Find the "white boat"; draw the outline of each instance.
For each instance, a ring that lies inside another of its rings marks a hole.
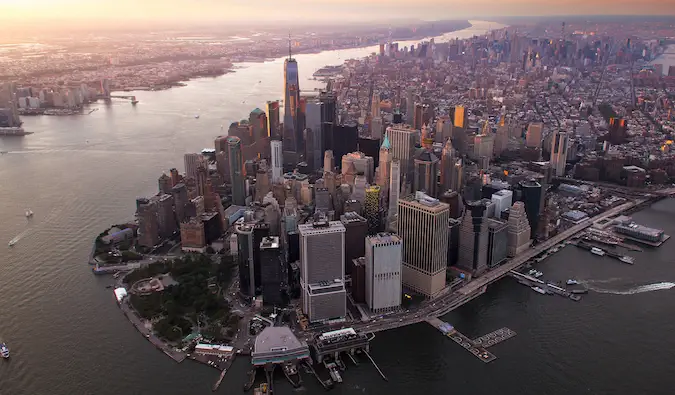
[[[594,254],[599,256],[603,256],[605,255],[605,251],[601,249],[596,247],[592,247],[590,251]]]
[[[200,115],[198,114],[194,116],[196,118],[194,119],[199,119]]]
[[[624,263],[630,264],[634,264],[634,258],[630,256],[622,256],[619,260]]]
[[[19,240],[15,238],[15,239],[10,240],[10,242],[8,244],[9,247],[11,247],[15,245],[18,241]]]
[[[5,343],[0,343],[0,354],[3,358],[7,359],[11,356],[10,355],[9,349]]]
[[[531,287],[531,289],[538,293],[543,294],[547,294],[546,290],[543,289],[543,288],[535,286]]]
[[[26,209],[25,214],[26,217],[28,218],[32,217],[34,213],[33,212],[31,209]]]
[[[568,285],[577,285],[578,283],[578,281],[573,279],[568,279],[566,283]]]

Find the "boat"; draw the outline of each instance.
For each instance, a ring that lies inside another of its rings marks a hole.
[[[634,258],[630,256],[623,256],[619,258],[620,261],[624,263],[630,264],[634,264]]]
[[[194,116],[196,118],[194,119],[199,119],[200,115],[198,114]]]
[[[10,241],[8,244],[9,247],[11,247],[15,245],[18,241],[18,240],[19,239],[15,238],[11,240]]]
[[[291,383],[294,388],[300,387],[302,381],[296,366],[292,363],[286,363],[282,366],[284,374],[289,382]]]
[[[263,383],[258,387],[254,389],[254,395],[264,395],[269,393],[268,390],[268,385],[267,383]]]
[[[10,357],[10,353],[9,349],[6,344],[7,343],[0,343],[0,354],[4,359],[8,359]]]
[[[529,271],[528,274],[533,277],[538,278],[542,276],[543,276],[543,272],[533,269]]]
[[[578,281],[573,279],[568,279],[566,283],[568,285],[574,285],[578,284]]]
[[[5,150],[1,151],[0,150],[0,154],[4,154],[3,155],[8,153],[8,151],[3,151]]]
[[[540,287],[534,286],[530,288],[538,293],[543,294],[543,295],[547,294],[547,291]]]
[[[31,209],[26,209],[25,214],[26,217],[28,218],[32,217],[34,213],[33,212]]]
[[[597,247],[592,247],[590,251],[594,254],[599,256],[603,256],[605,255],[605,251]]]

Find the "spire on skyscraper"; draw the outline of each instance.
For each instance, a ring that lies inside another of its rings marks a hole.
[[[388,135],[385,131],[385,135],[383,141],[381,145],[381,149],[391,150],[391,145],[388,136]]]
[[[289,48],[289,60],[292,59],[291,46],[291,36],[289,32],[288,44]]]

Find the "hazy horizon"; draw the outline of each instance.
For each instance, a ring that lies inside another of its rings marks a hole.
[[[262,24],[266,23],[307,25],[316,22],[348,23],[398,19],[417,20],[481,19],[521,16],[566,16],[605,15],[610,10],[612,15],[651,15],[660,16],[675,15],[675,8],[671,0],[647,0],[640,2],[621,0],[586,1],[582,0],[552,0],[546,1],[524,0],[475,0],[471,2],[455,0],[420,0],[413,2],[406,0],[326,0],[319,2],[312,0],[296,0],[290,3],[268,0],[249,1],[241,0],[0,0],[0,20],[6,29],[15,29],[78,28],[125,27],[130,23],[148,27],[173,25],[180,26],[221,23],[231,25]]]

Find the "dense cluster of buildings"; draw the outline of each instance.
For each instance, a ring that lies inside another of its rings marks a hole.
[[[246,120],[231,123],[227,135],[215,138],[214,148],[185,155],[185,173],[173,169],[159,178],[159,194],[137,200],[140,246],[150,249],[179,234],[184,251],[227,250],[237,256],[241,297],[278,307],[299,296],[302,312],[309,323],[343,321],[357,305],[375,314],[400,308],[404,291],[435,299],[454,284],[480,276],[559,231],[622,202],[622,198],[594,184],[573,182],[572,174],[586,180],[606,180],[634,187],[667,182],[675,168],[671,163],[672,102],[666,87],[660,91],[629,81],[656,67],[644,64],[661,47],[653,41],[625,41],[573,31],[554,36],[508,28],[475,38],[444,43],[427,42],[401,49],[395,42],[382,45],[378,54],[345,63],[342,74],[329,82],[327,89],[312,97],[301,94],[297,61],[289,55],[284,66],[284,102],[267,102],[266,110],[254,109]],[[614,101],[602,91],[634,88],[635,101],[624,104],[626,94]],[[666,86],[672,86],[672,78],[656,76]]]

